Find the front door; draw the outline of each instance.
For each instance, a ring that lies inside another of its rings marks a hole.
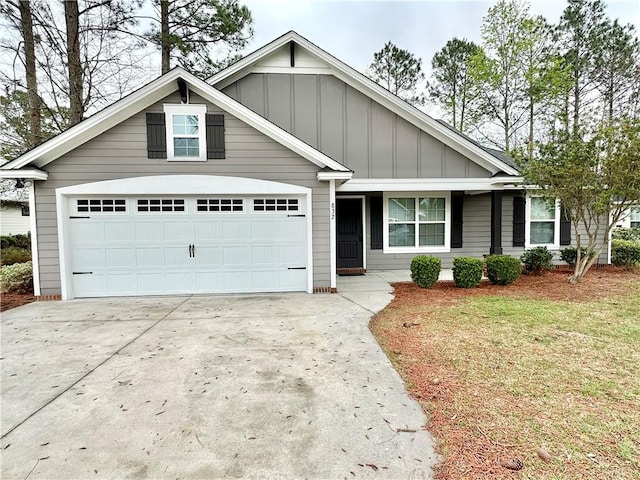
[[[338,272],[349,270],[362,271],[363,267],[363,230],[362,205],[363,199],[359,198],[338,198],[337,201],[336,241],[337,245],[337,266]]]

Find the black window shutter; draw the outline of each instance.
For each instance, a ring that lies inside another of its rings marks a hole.
[[[525,247],[525,198],[521,196],[515,196],[513,199],[513,247]]]
[[[165,117],[165,113],[146,113],[147,137],[147,142],[148,158],[156,159],[167,158],[166,130]]]
[[[370,205],[370,218],[371,240],[371,250],[383,250],[383,227],[384,229],[383,220],[383,201],[382,197],[372,197],[369,199]]]
[[[224,114],[206,114],[206,126],[207,148],[207,159],[225,159],[225,154],[224,122]]]
[[[568,217],[566,210],[563,208],[561,208],[560,225],[560,245],[566,246],[571,244],[571,223]]]
[[[451,232],[451,248],[463,248],[463,214],[464,192],[452,192],[451,197],[451,211],[452,215]]]

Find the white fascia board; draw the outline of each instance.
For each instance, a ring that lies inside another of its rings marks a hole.
[[[338,172],[334,171],[331,172],[321,171],[317,173],[317,178],[319,181],[340,180],[348,180],[352,179],[353,175],[352,171],[342,171]]]
[[[4,169],[0,168],[0,178],[4,178],[15,179],[19,178],[24,179],[43,180],[47,180],[48,176],[48,172],[40,170],[34,169],[22,169],[14,170]]]
[[[191,90],[202,97],[210,101],[229,113],[268,136],[279,143],[320,167],[327,167],[333,170],[345,172],[349,172],[349,169],[269,121],[205,82],[184,71],[182,76],[190,85]]]
[[[505,188],[499,179],[497,182],[495,178],[432,178],[428,179],[352,179],[337,187],[338,192],[407,191],[468,191],[483,190],[487,191],[496,190],[502,190]],[[510,176],[508,180],[512,180]]]
[[[462,154],[470,158],[483,167],[494,173],[501,171],[508,175],[519,175],[518,171],[512,167],[502,162],[476,145],[457,134],[416,108],[410,105],[359,72],[352,68],[311,42],[292,31],[291,31],[261,48],[210,78],[208,82],[218,88],[222,88],[251,72],[243,71],[290,41],[295,42],[315,55],[331,67],[335,76],[368,97],[372,98],[410,123],[423,130]]]
[[[176,79],[183,76],[186,72],[180,68],[176,68],[92,116],[17,158],[2,167],[8,169],[17,169],[29,164],[42,167],[98,135],[117,125],[143,109],[164,98],[177,89]]]

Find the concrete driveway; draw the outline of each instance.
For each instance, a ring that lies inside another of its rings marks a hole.
[[[406,395],[402,382],[366,327],[371,314],[390,299],[382,281],[368,289],[357,283],[342,295],[314,295],[206,296],[104,299],[33,303],[2,314],[1,389],[1,475],[2,479],[74,478],[430,478],[435,455],[430,435],[424,429],[426,420],[418,404]]]

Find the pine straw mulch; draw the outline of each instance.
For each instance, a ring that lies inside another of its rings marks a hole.
[[[464,303],[462,299],[483,296],[519,297],[539,300],[564,301],[582,303],[631,294],[640,282],[640,272],[609,267],[591,270],[579,285],[572,285],[567,282],[569,272],[555,271],[539,276],[523,276],[510,286],[495,286],[484,280],[476,289],[457,289],[452,282],[439,282],[431,289],[422,289],[411,283],[395,283],[395,299],[388,307],[373,318],[370,327],[407,384],[409,391],[422,405],[429,417],[428,430],[436,437],[438,453],[442,455],[441,462],[436,468],[436,478],[450,480],[475,479],[513,479],[536,478],[530,467],[523,471],[518,471],[522,444],[514,446],[498,427],[492,432],[484,431],[480,425],[494,425],[488,415],[483,419],[482,405],[496,401],[481,382],[476,385],[465,384],[452,363],[438,362],[444,343],[429,337],[427,321],[437,321],[438,311]],[[525,461],[530,463],[550,462],[542,445],[540,450],[533,449]],[[457,401],[460,406],[461,399],[473,413],[469,418],[457,418],[459,411],[453,406]],[[420,319],[403,315],[402,311],[415,312],[416,305],[423,306]],[[510,415],[508,409],[519,410],[522,405],[506,404],[505,416]],[[584,475],[574,471],[570,478],[589,478],[589,473],[585,470]],[[562,473],[548,478],[566,478]]]
[[[5,311],[25,304],[30,303],[36,300],[33,293],[2,293],[0,297],[0,311]]]

